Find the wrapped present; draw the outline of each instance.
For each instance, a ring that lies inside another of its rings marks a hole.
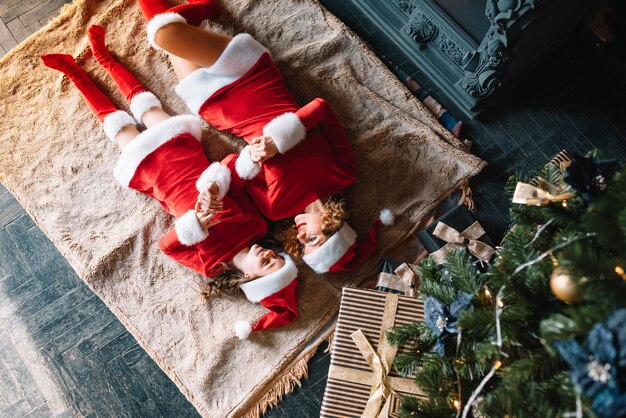
[[[494,244],[488,236],[483,228],[468,209],[463,205],[458,205],[443,215],[417,234],[418,238],[422,244],[438,264],[442,264],[448,252],[454,249],[461,248],[466,248],[477,261],[483,265],[489,262],[495,252]]]
[[[522,182],[518,182],[516,186],[512,200],[512,203],[539,206],[544,206],[554,202],[562,202],[572,198],[576,195],[574,193],[564,192],[564,187],[559,187],[551,183],[540,177],[534,180],[535,185]]]
[[[378,272],[377,280],[375,289],[379,291],[391,293],[396,293],[408,296],[415,296],[419,280],[416,274],[407,263],[399,263],[387,260],[383,260],[377,268]]]
[[[341,305],[331,351],[331,363],[320,416],[328,418],[361,417],[396,417],[401,398],[405,396],[425,397],[412,379],[401,377],[392,366],[395,356],[400,349],[389,344],[385,333],[395,326],[405,325],[420,320],[424,321],[423,303],[415,298],[392,293],[384,293],[372,290],[344,288],[342,296]]]
[[[557,166],[561,168],[562,169],[569,167],[574,160],[573,156],[566,150],[565,149],[561,151],[550,160],[548,164],[552,164]]]

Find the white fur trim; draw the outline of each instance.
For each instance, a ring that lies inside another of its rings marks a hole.
[[[275,118],[266,125],[263,130],[263,134],[273,138],[279,152],[283,154],[301,142],[306,136],[306,128],[303,124],[300,119],[295,113],[290,112],[281,115]]]
[[[103,121],[103,128],[107,136],[111,141],[115,141],[115,137],[120,131],[120,130],[126,126],[131,125],[135,126],[136,124],[135,120],[126,112],[121,110],[116,111],[111,113],[106,116]]]
[[[393,225],[395,220],[395,217],[389,208],[383,208],[385,209],[381,210],[380,215],[379,217],[383,225],[389,226]]]
[[[156,50],[164,50],[159,46],[157,45],[155,40],[157,31],[164,26],[168,24],[176,22],[187,23],[187,21],[181,14],[175,13],[169,12],[171,13],[165,13],[159,14],[153,17],[150,21],[147,26],[147,35],[149,44]]]
[[[186,133],[193,135],[196,139],[200,140],[202,133],[202,125],[200,120],[197,116],[187,115],[178,115],[167,119],[148,129],[142,132],[129,143],[122,152],[114,169],[114,174],[116,178],[122,186],[127,187],[132,179],[139,164],[150,154],[174,137],[181,134]]]
[[[194,210],[190,210],[175,221],[175,230],[179,241],[184,245],[191,246],[205,240],[209,235],[208,231],[203,228],[196,215]]]
[[[210,182],[214,182],[217,184],[219,191],[218,196],[220,200],[225,196],[229,189],[231,181],[231,173],[227,166],[222,165],[218,162],[214,162],[206,169],[205,169],[196,182],[196,187],[200,194],[201,193],[206,190]]]
[[[242,340],[247,339],[252,331],[252,329],[251,325],[247,322],[242,320],[243,321],[239,321],[234,324],[234,329],[237,336],[240,340]]]
[[[153,93],[148,91],[144,91],[134,96],[131,100],[130,106],[130,110],[133,116],[138,123],[142,123],[142,117],[145,112],[152,108],[156,107],[160,109],[162,108],[161,102]]]
[[[183,100],[191,111],[197,114],[200,108],[215,92],[237,80],[248,72],[258,61],[264,53],[268,53],[267,49],[248,34],[242,33],[233,37],[215,63],[210,67],[198,69],[180,81],[176,87],[176,92]]]
[[[291,283],[297,276],[297,268],[292,260],[288,255],[284,253],[280,255],[285,258],[285,264],[282,268],[275,272],[260,278],[241,284],[240,287],[250,301],[257,303],[271,295],[281,290]]]
[[[235,163],[235,167],[236,171],[241,178],[245,180],[250,180],[257,176],[260,172],[261,168],[259,164],[252,161],[250,151],[250,146],[245,146],[240,153]]]
[[[357,234],[346,222],[340,230],[333,235],[314,252],[303,256],[303,261],[313,269],[316,273],[321,274],[328,272],[331,267],[344,256],[347,250],[356,242]]]

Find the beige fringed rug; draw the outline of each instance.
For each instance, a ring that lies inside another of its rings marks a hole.
[[[359,272],[320,277],[301,267],[299,317],[292,325],[270,332],[255,333],[248,341],[238,341],[232,329],[234,320],[260,318],[264,308],[250,304],[244,297],[220,297],[203,304],[192,288],[197,275],[159,254],[156,243],[173,221],[153,200],[118,186],[111,173],[120,152],[114,144],[107,141],[100,126],[75,89],[61,74],[41,66],[38,56],[43,53],[62,52],[73,54],[99,85],[108,92],[122,109],[128,107],[103,70],[90,58],[84,33],[91,23],[104,25],[111,50],[159,96],[172,114],[186,111],[174,92],[175,78],[165,56],[150,49],[145,38],[145,23],[134,0],[101,1],[79,0],[66,7],[61,16],[0,60],[1,87],[0,180],[14,194],[82,278],[108,306],[204,417],[219,418],[254,413],[289,389],[304,372],[301,364],[293,370],[284,370],[337,310],[341,286],[358,283],[378,260],[374,256]],[[388,205],[399,216],[395,226],[383,231],[378,256],[402,240],[434,205],[481,169],[484,162],[460,150],[460,143],[427,112],[349,30],[313,0],[227,0],[222,18],[206,25],[228,33],[249,32],[271,50],[297,99],[302,105],[318,95],[334,106],[348,133],[358,158],[359,181],[348,193],[357,210],[351,223],[362,234],[381,208]],[[203,139],[210,157],[217,159],[241,143],[208,128]]]

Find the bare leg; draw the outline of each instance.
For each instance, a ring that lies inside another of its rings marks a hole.
[[[214,64],[233,37],[202,29],[182,22],[173,22],[160,28],[156,34],[156,43],[172,56],[179,58],[181,60],[172,60],[172,64],[180,80],[180,74],[188,75],[192,68],[196,69],[200,67],[208,67]],[[186,60],[189,64],[182,63]]]
[[[193,72],[203,67],[197,65],[191,62],[178,57],[174,55],[168,53],[168,57],[175,73],[179,81],[183,79]]]
[[[148,128],[149,128],[171,117],[159,107],[152,107],[147,111],[143,113],[142,118],[142,123]]]
[[[126,148],[126,147],[139,133],[136,127],[132,125],[127,125],[120,130],[115,137],[115,140],[122,151]]]
[[[142,123],[148,128],[149,128],[171,117],[159,107],[153,107],[142,114]],[[121,129],[115,137],[116,141],[122,152],[128,144],[140,133],[134,125],[128,125]]]

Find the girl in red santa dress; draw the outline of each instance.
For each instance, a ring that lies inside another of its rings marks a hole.
[[[165,0],[138,0],[147,21],[148,42],[157,49],[166,51],[179,80],[176,91],[194,113],[198,114],[215,127],[243,138],[249,144],[239,154],[228,157],[221,163],[248,182],[243,186],[263,215],[272,220],[294,218],[294,224],[287,234],[286,251],[302,259],[317,272],[353,270],[375,251],[377,231],[382,221],[388,224],[394,220],[388,210],[373,224],[366,239],[359,240],[356,233],[347,223],[346,201],[337,196],[356,181],[356,164],[350,144],[333,111],[324,99],[316,99],[300,108],[290,94],[278,69],[266,48],[248,34],[241,34],[231,37],[196,27],[203,21],[219,14],[220,9],[215,0],[197,0],[173,7]]]
[[[110,74],[120,90],[130,102],[130,109],[134,119],[127,112],[117,109],[111,101],[94,83],[70,55],[50,54],[41,56],[44,64],[65,74],[76,86],[89,106],[102,123],[106,135],[122,149],[113,174],[123,186],[139,191],[157,200],[167,212],[176,217],[174,228],[159,240],[159,247],[167,255],[180,263],[209,278],[203,291],[209,295],[212,291],[242,289],[250,301],[259,302],[270,310],[252,329],[249,324],[238,327],[237,334],[244,337],[253,329],[258,330],[289,323],[296,317],[296,267],[288,256],[282,257],[255,243],[267,234],[267,223],[243,189],[243,180],[219,162],[210,165],[200,141],[202,134],[201,120],[195,115],[170,116],[162,110],[160,101],[150,92],[120,63],[115,60],[105,45],[103,28],[93,25],[87,32],[94,57]],[[147,129],[139,133],[136,122],[144,124]]]

